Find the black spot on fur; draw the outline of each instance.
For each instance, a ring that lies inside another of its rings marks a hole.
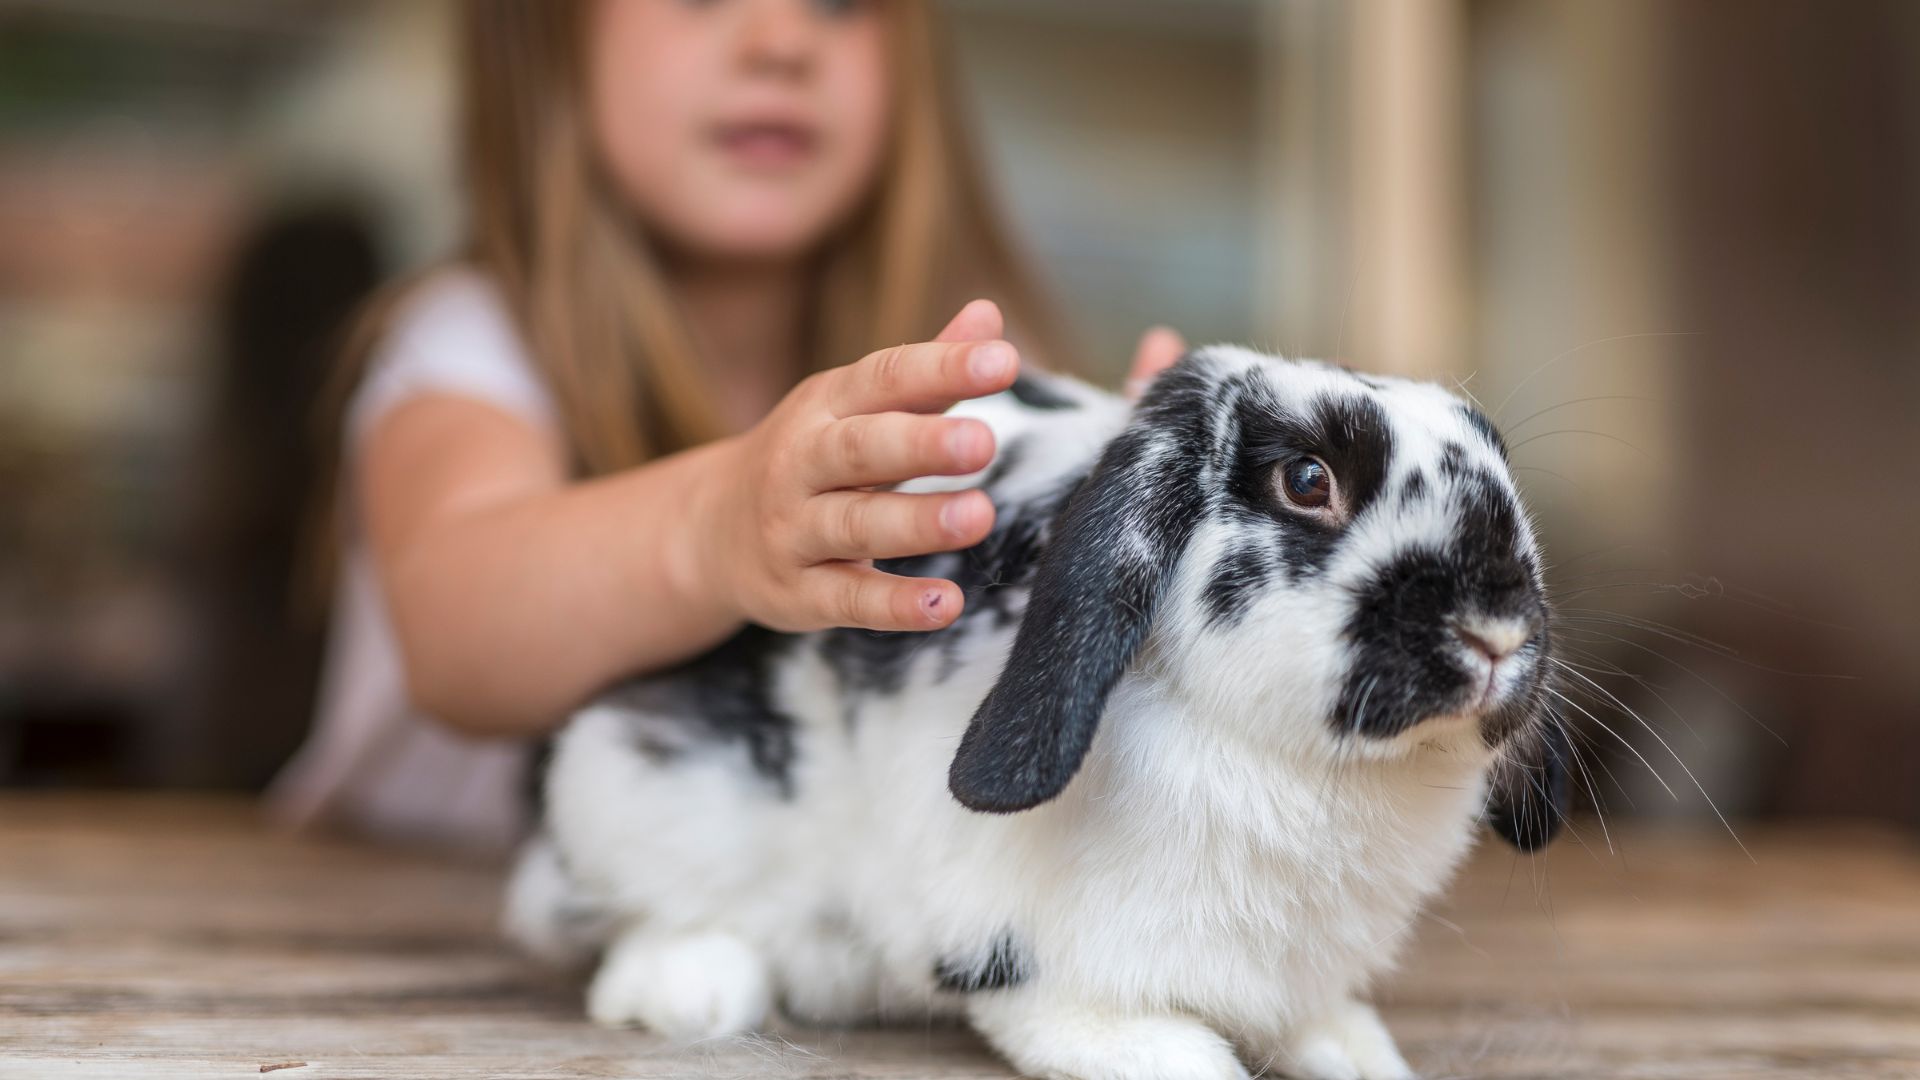
[[[1464,707],[1475,691],[1450,628],[1463,615],[1533,619],[1542,627],[1515,656],[1527,666],[1527,677],[1501,710],[1482,719],[1484,736],[1497,743],[1538,711],[1541,675],[1549,645],[1545,607],[1533,562],[1519,551],[1521,531],[1517,505],[1488,476],[1465,477],[1456,490],[1461,506],[1455,534],[1443,548],[1407,550],[1388,562],[1356,590],[1355,608],[1344,633],[1357,657],[1342,687],[1332,720],[1336,729],[1372,737],[1391,737],[1428,717]]]
[[[529,814],[528,821],[544,821],[546,816],[546,781],[553,756],[555,740],[551,735],[539,739],[535,742],[526,762],[521,778],[521,796]]]
[[[1029,408],[1044,410],[1060,410],[1078,408],[1077,403],[1050,384],[1049,380],[1026,372],[1016,378],[1009,391],[1017,401]]]
[[[669,762],[704,745],[740,745],[755,772],[786,797],[792,796],[792,767],[795,751],[793,718],[773,706],[770,685],[773,666],[794,639],[751,625],[710,652],[668,672],[618,685],[605,695],[603,703],[635,713],[633,736],[635,748],[655,761]]]
[[[980,486],[989,491],[998,487],[1007,476],[1018,468],[1025,458],[1027,450],[1027,439],[1024,437],[1011,440],[999,446],[995,459],[984,475]]]
[[[1459,407],[1467,421],[1483,439],[1499,453],[1504,461],[1509,457],[1505,441],[1491,420],[1478,409],[1462,403]]]
[[[1442,473],[1451,481],[1456,492],[1465,492],[1467,498],[1474,499],[1481,497],[1479,493],[1497,491],[1499,482],[1494,471],[1469,460],[1466,449],[1457,443],[1448,443],[1443,452],[1440,467]],[[1496,496],[1504,502],[1505,496]]]
[[[1383,489],[1393,453],[1392,429],[1383,409],[1369,397],[1325,394],[1311,402],[1303,414],[1286,410],[1261,383],[1244,384],[1232,407],[1237,443],[1232,450],[1227,487],[1228,502],[1247,520],[1267,519],[1279,526],[1283,541],[1279,546],[1281,561],[1294,579],[1319,570],[1330,560],[1343,527],[1294,508],[1277,494],[1273,471],[1302,456],[1319,457],[1333,474],[1356,520],[1368,512]]]
[[[1383,408],[1370,397],[1326,396],[1316,400],[1310,408],[1310,414],[1325,450],[1322,455],[1346,494],[1354,517],[1361,517],[1380,493],[1387,477],[1393,451],[1391,425]]]
[[[928,635],[894,631],[879,631],[850,627],[827,630],[818,639],[818,653],[836,674],[842,690],[849,693],[879,692],[892,693],[903,687],[908,668],[916,651],[927,644]],[[887,566],[879,566],[888,572],[921,577],[920,571]]]
[[[657,765],[670,764],[684,755],[684,749],[662,738],[658,734],[643,730],[635,730],[631,736],[631,745],[640,756],[651,763]]]
[[[967,601],[963,618],[993,617],[996,626],[1007,626],[1017,617],[1011,603],[1014,591],[1028,585],[1055,520],[1072,487],[1052,498],[998,508],[995,528],[983,542],[961,553],[953,580],[963,589]]]
[[[1522,537],[1522,524],[1518,505],[1490,474],[1480,470],[1456,487],[1455,496],[1461,506],[1455,533],[1455,547],[1467,556],[1485,566],[1501,565],[1506,574],[1499,579],[1509,586],[1518,588],[1517,577],[1531,577],[1526,572],[1528,563],[1519,550]]]
[[[1277,568],[1274,558],[1255,538],[1246,537],[1242,546],[1236,547],[1216,563],[1203,593],[1203,598],[1208,614],[1209,625],[1235,624],[1243,614],[1253,595]]]
[[[1570,770],[1573,752],[1566,730],[1558,718],[1550,717],[1524,740],[1496,775],[1488,809],[1487,825],[1521,852],[1533,852],[1545,847],[1555,836],[1571,812]]]
[[[1020,985],[1031,977],[1031,960],[1009,934],[1001,934],[980,954],[941,957],[934,965],[933,976],[938,989],[954,993],[971,993],[983,991],[1009,989]]]
[[[1411,473],[1403,484],[1401,491],[1401,503],[1403,507],[1408,506],[1422,498],[1427,490],[1427,481],[1423,471],[1416,470]]]

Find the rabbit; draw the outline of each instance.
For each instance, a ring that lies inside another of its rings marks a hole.
[[[999,511],[990,537],[971,549],[891,563],[902,574],[947,576],[965,589],[965,614],[942,632],[777,634],[753,627],[682,669],[618,686],[573,715],[550,749],[542,820],[509,885],[506,924],[523,945],[556,960],[598,959],[586,998],[591,1018],[687,1040],[755,1030],[777,1011],[802,1024],[961,1016],[1023,1074],[1084,1080],[1227,1080],[1261,1072],[1318,1080],[1389,1080],[1413,1075],[1365,994],[1486,825],[1525,851],[1547,844],[1566,812],[1568,743],[1546,700],[1551,637],[1540,550],[1491,421],[1437,386],[1217,345],[1189,353],[1133,404],[1063,376],[1024,375],[1011,391],[958,408],[993,425],[1000,449],[980,475],[916,480],[902,491],[983,486]]]

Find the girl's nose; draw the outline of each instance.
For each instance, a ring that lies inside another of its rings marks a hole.
[[[810,0],[747,0],[744,24],[741,28],[740,47],[742,60],[750,69],[789,76],[802,74],[809,69],[814,58],[817,41],[818,19]]]

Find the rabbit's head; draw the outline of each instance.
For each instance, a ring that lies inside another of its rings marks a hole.
[[[1388,756],[1419,753],[1438,736],[1473,733],[1478,744],[1510,759],[1495,793],[1492,824],[1523,849],[1545,843],[1565,802],[1566,743],[1545,710],[1549,625],[1538,547],[1509,471],[1503,441],[1489,420],[1464,400],[1433,384],[1360,375],[1320,363],[1287,361],[1229,347],[1194,352],[1159,378],[1062,511],[1035,574],[1023,622],[1002,674],[970,725],[949,774],[954,796],[974,810],[1023,810],[1056,796],[1078,771],[1114,687],[1131,666],[1165,682],[1187,712],[1295,754]]]

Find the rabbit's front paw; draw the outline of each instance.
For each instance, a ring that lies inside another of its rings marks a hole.
[[[620,1027],[638,1024],[668,1038],[685,1041],[744,1032],[759,1027],[768,1012],[771,997],[767,967],[755,951],[735,936],[719,933],[664,937],[635,933],[621,938],[608,950],[587,992],[588,1015],[600,1025]]]
[[[1349,1000],[1313,1020],[1298,1026],[1270,1062],[1271,1067],[1299,1080],[1415,1080],[1415,1074],[1397,1050],[1394,1040],[1371,1005]]]
[[[993,994],[980,995],[969,1003],[969,1016],[976,1028],[1023,1074],[1048,1080],[1247,1080],[1248,1074],[1225,1039],[1197,1020],[1179,1015],[1124,1015],[1058,1002],[1037,1001],[1032,994]]]

